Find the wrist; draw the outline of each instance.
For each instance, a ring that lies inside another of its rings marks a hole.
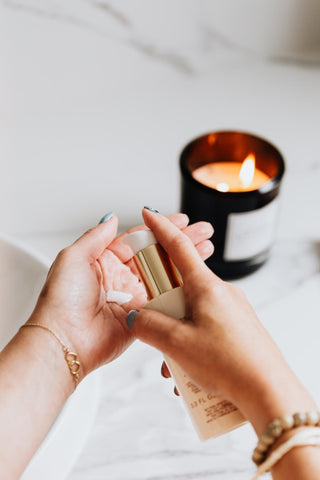
[[[311,395],[303,386],[288,366],[281,372],[281,369],[275,374],[270,377],[265,377],[253,383],[242,395],[237,405],[242,413],[243,413],[253,426],[258,436],[262,434],[269,423],[274,419],[283,415],[296,413],[296,412],[317,410],[317,406]]]
[[[83,348],[80,346],[84,344],[79,336],[78,328],[65,318],[58,312],[55,314],[52,313],[52,309],[43,305],[37,306],[26,324],[37,323],[51,330],[59,339],[51,338],[55,342],[58,349],[60,348],[62,358],[67,365],[66,361],[64,358],[65,352],[63,351],[63,347],[67,347],[70,352],[75,353],[80,364],[80,368],[78,372],[78,383],[87,375],[88,371],[87,367],[86,356],[83,352]],[[43,333],[47,336],[53,336],[48,331]]]
[[[21,328],[16,336],[17,340],[20,344],[19,348],[25,351],[25,355],[27,355],[33,365],[37,365],[37,370],[41,376],[45,376],[55,387],[61,390],[60,395],[66,400],[72,394],[80,380],[80,376],[77,378],[73,375],[68,364],[73,358],[66,358],[67,351],[61,343],[54,337],[58,334],[38,319],[32,316],[25,325],[29,325]],[[78,368],[76,364],[73,368]]]

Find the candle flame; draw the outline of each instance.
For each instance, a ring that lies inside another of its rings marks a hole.
[[[240,180],[244,188],[248,188],[251,184],[253,180],[255,172],[255,158],[254,154],[249,154],[245,159],[242,164],[239,175]]]

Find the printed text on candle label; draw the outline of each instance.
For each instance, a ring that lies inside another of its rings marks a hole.
[[[239,261],[244,260],[259,254],[270,247],[273,241],[275,232],[275,226],[278,207],[278,200],[273,200],[267,205],[259,209],[248,212],[230,213],[227,222],[226,237],[224,253],[224,260],[229,261]]]

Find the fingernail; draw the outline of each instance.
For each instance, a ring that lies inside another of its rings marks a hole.
[[[144,206],[144,208],[154,213],[160,213],[158,210],[153,208],[154,207],[148,206]]]
[[[161,375],[165,378],[169,378],[167,372],[167,368],[166,370],[165,365],[163,361],[161,368]]]
[[[105,215],[103,216],[99,222],[99,224],[105,223],[106,222],[111,218],[114,216],[114,212],[110,211],[112,212],[109,212]]]
[[[133,322],[135,318],[138,313],[139,312],[135,310],[131,310],[127,315],[126,320],[127,325],[131,330],[133,326]]]

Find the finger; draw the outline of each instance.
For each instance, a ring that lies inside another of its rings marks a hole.
[[[146,224],[153,232],[159,242],[167,252],[180,272],[186,282],[189,277],[193,277],[207,271],[207,268],[196,249],[189,237],[188,237],[167,219],[159,213],[155,213],[145,209],[143,211],[143,216]]]
[[[154,347],[173,358],[176,356],[178,350],[180,353],[184,351],[188,348],[188,343],[187,339],[189,334],[189,326],[182,321],[153,310],[146,309],[142,309],[138,311],[130,311],[126,319],[128,327],[132,330],[135,336],[142,341]]]
[[[197,245],[203,241],[208,239],[211,238],[214,232],[212,225],[208,222],[201,221],[187,226],[186,228],[182,229],[183,233],[187,235],[190,239],[194,245]]]
[[[167,219],[174,224],[180,229],[184,229],[188,225],[189,221],[189,219],[187,215],[182,213],[175,213],[177,214],[173,214],[166,216]],[[148,229],[147,228],[145,224],[142,224],[131,228],[124,233],[118,236],[117,239],[121,239],[128,234],[136,231]]]
[[[206,260],[212,255],[214,251],[214,247],[213,243],[209,240],[205,240],[196,246],[196,248],[202,260]]]
[[[147,229],[146,225],[140,225],[130,229],[121,235],[120,235],[110,244],[109,248],[123,263],[127,263],[132,257],[133,253],[130,247],[122,242],[123,238],[130,233],[141,230],[145,230]],[[186,228],[188,224],[189,220],[188,216],[184,214],[179,213],[177,214],[172,214],[167,217],[177,228],[182,229]]]
[[[174,225],[181,230],[185,228],[186,228],[189,223],[189,218],[186,214],[180,213],[174,213],[176,214],[171,214],[166,216],[167,219],[171,221]]]
[[[170,378],[171,376],[171,375],[166,363],[164,362],[163,361],[161,368],[161,375],[165,378]]]
[[[81,237],[74,242],[71,248],[76,251],[78,250],[82,257],[84,257],[93,261],[97,260],[102,253],[109,245],[115,237],[117,232],[118,224],[118,219],[114,214],[111,218],[104,223],[102,223],[84,233]]]

